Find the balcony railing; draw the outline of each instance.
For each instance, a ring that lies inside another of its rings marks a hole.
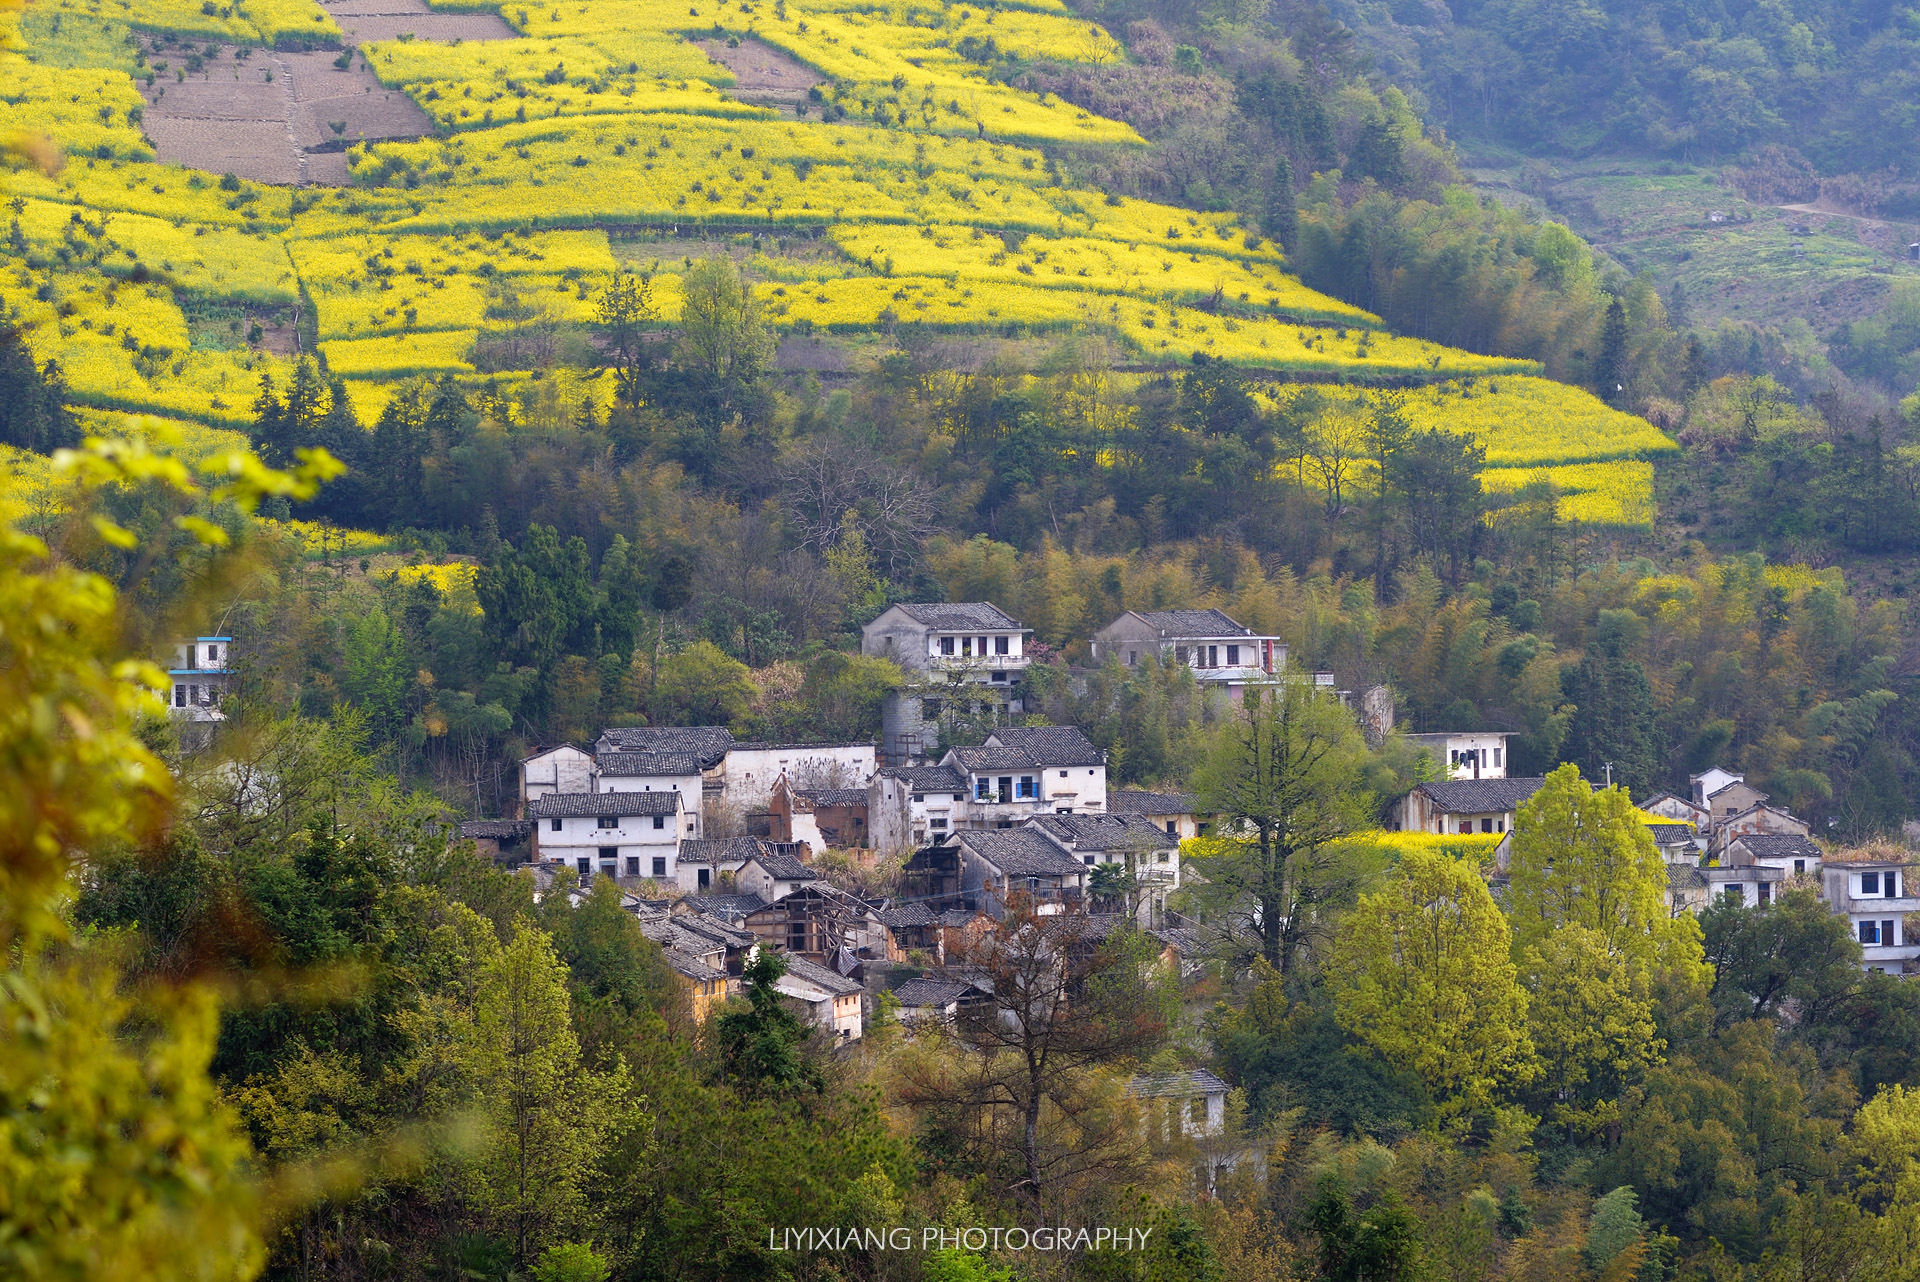
[[[975,668],[985,671],[1000,671],[1023,670],[1031,665],[1031,659],[1024,655],[957,655],[935,654],[928,657],[931,664],[945,668]]]

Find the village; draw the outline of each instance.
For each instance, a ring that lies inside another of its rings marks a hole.
[[[1181,889],[1195,880],[1182,852],[1217,829],[1195,794],[1109,788],[1106,755],[1076,726],[1020,725],[1029,631],[991,603],[896,603],[863,628],[862,651],[892,660],[916,679],[887,702],[881,742],[782,744],[740,741],[722,726],[610,727],[590,745],[553,744],[520,761],[518,814],[463,822],[459,833],[504,868],[525,867],[541,893],[581,897],[607,877],[679,979],[696,1025],[742,992],[743,974],[762,951],[781,955],[780,995],[836,1044],[855,1043],[881,1010],[907,1028],[994,1006],[993,984],[976,962],[977,946],[1016,903],[1041,915],[1074,916],[1078,943],[1089,947],[1124,923],[1136,928],[1175,974],[1191,979],[1209,959],[1209,922],[1185,912]],[[1908,853],[1887,843],[1850,851],[1831,848],[1739,773],[1716,767],[1691,777],[1689,796],[1662,792],[1636,804],[1666,866],[1669,913],[1697,913],[1718,899],[1763,907],[1791,883],[1811,884],[1860,944],[1865,968],[1900,975],[1920,969],[1920,899],[1911,894]],[[1289,672],[1286,645],[1215,610],[1128,611],[1090,639],[1094,662],[1185,664],[1211,696],[1237,705],[1249,690],[1308,681],[1342,704],[1374,743],[1395,730],[1390,692],[1337,690],[1334,674]],[[1483,870],[1499,898],[1517,817],[1545,778],[1509,776],[1506,732],[1410,732],[1434,774],[1389,808],[1387,832],[1498,837]],[[229,637],[200,637],[176,647],[171,708],[186,723],[215,723],[234,664]],[[1219,1123],[1228,1085],[1201,1072],[1139,1077],[1132,1093],[1172,1103],[1168,1115],[1194,1136]],[[941,746],[955,710],[986,728],[978,744]]]

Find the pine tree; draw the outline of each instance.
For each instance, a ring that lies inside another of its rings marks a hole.
[[[1291,164],[1283,155],[1276,161],[1273,174],[1268,185],[1262,221],[1263,231],[1285,252],[1295,249],[1298,235],[1298,217]]]
[[[1612,405],[1618,405],[1623,397],[1627,371],[1626,367],[1629,331],[1623,302],[1616,296],[1609,305],[1603,322],[1600,339],[1600,349],[1593,368],[1593,387],[1603,400]]]

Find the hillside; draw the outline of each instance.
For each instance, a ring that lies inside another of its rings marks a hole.
[[[836,345],[910,326],[962,335],[1101,334],[1137,369],[1211,358],[1288,377],[1410,383],[1538,372],[1537,362],[1458,350],[1391,332],[1377,316],[1301,285],[1280,248],[1246,220],[1075,185],[1056,162],[1055,149],[1138,149],[1133,128],[988,74],[997,57],[1066,57],[1095,68],[1126,57],[1112,36],[1049,0],[873,13],[837,4],[679,5],[609,0],[573,7],[449,5],[409,17],[395,4],[253,7],[208,15],[189,7],[36,0],[21,21],[12,122],[46,134],[55,152],[23,151],[5,177],[12,227],[0,298],[40,359],[58,361],[74,403],[244,428],[261,378],[285,384],[295,353],[314,356],[370,425],[400,381],[428,374],[512,389],[553,363],[554,335],[589,333],[604,289],[622,271],[645,275],[654,326],[679,320],[681,276],[697,258],[725,254],[741,264],[774,331],[792,340],[789,363],[845,367]],[[1528,467],[1589,464],[1591,451],[1560,452],[1558,429],[1504,420],[1487,433],[1533,435]],[[1628,501],[1582,515],[1643,524],[1651,491],[1639,472],[1617,474]],[[1426,417],[1454,431],[1482,430],[1469,395]],[[1584,391],[1552,392],[1554,413],[1605,417]],[[1655,435],[1611,458],[1671,448]]]

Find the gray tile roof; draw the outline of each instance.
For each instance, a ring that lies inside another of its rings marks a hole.
[[[603,816],[632,817],[677,814],[681,795],[677,790],[668,789],[656,792],[554,794],[529,801],[527,810],[530,819]]]
[[[1131,1079],[1127,1094],[1140,1098],[1185,1097],[1203,1094],[1228,1092],[1228,1084],[1210,1071],[1202,1069],[1197,1071],[1139,1075]]]
[[[704,768],[710,768],[720,762],[733,742],[733,735],[725,727],[704,726],[700,727],[618,727],[604,730],[596,744],[596,751],[602,753],[692,753]]]
[[[596,756],[596,767],[602,776],[635,777],[679,777],[700,774],[700,767],[698,757],[690,752],[607,752]]]
[[[750,948],[758,939],[752,932],[717,915],[701,912],[679,914],[670,918],[671,924],[691,935],[708,940],[721,946],[737,949]]]
[[[981,915],[978,909],[955,908],[942,911],[938,917],[938,923],[944,927],[964,927],[973,923]]]
[[[925,903],[916,903],[879,911],[875,916],[885,926],[899,928],[932,925],[937,921],[938,915]]]
[[[708,895],[689,895],[682,898],[682,903],[691,907],[694,912],[711,916],[731,924],[737,924],[750,913],[766,906],[766,902],[756,893],[732,893]]]
[[[957,834],[958,843],[989,862],[1003,874],[1010,877],[1033,876],[1077,877],[1085,872],[1084,866],[1037,831],[1021,829],[964,831]]]
[[[1034,770],[1044,768],[1025,749],[1019,748],[988,746],[962,747],[953,749],[953,756],[962,768],[970,772],[997,770]]]
[[[1159,630],[1165,638],[1247,636],[1254,634],[1218,609],[1199,610],[1143,611],[1134,612],[1151,626]]]
[[[1036,827],[1079,852],[1097,852],[1119,850],[1165,850],[1178,846],[1178,838],[1166,832],[1144,816],[1124,814],[1089,814],[1085,815],[1042,815],[1033,820]]]
[[[787,964],[788,974],[822,988],[836,996],[848,996],[863,991],[862,985],[839,974],[833,970],[802,957],[790,954],[782,954]]]
[[[795,790],[795,795],[806,799],[816,806],[841,807],[866,805],[868,800],[865,788],[823,788]]]
[[[1683,823],[1645,824],[1657,845],[1667,845],[1685,843],[1691,843],[1695,837],[1695,831],[1692,825]]]
[[[1739,844],[1756,859],[1789,859],[1794,858],[1823,859],[1821,851],[1809,838],[1790,834],[1747,834],[1731,837],[1727,845]]]
[[[777,880],[791,880],[808,881],[817,879],[815,872],[795,856],[782,854],[758,853],[749,861]]]
[[[1024,750],[1036,764],[1047,766],[1096,766],[1104,764],[1104,756],[1077,726],[1047,726],[1043,727],[1009,727],[997,729],[988,736],[988,743]]]
[[[532,826],[530,822],[521,820],[471,820],[462,822],[459,827],[460,837],[468,839],[518,840],[529,835]]]
[[[881,777],[903,781],[912,792],[943,792],[964,793],[966,786],[965,777],[951,766],[938,766],[890,767],[882,769],[879,773]]]
[[[1431,799],[1436,809],[1449,813],[1483,814],[1510,811],[1528,799],[1544,785],[1544,777],[1523,777],[1519,778],[1433,782],[1420,785],[1419,789]]]
[[[712,839],[684,839],[679,843],[678,857],[681,862],[716,865],[743,862],[762,853],[764,848],[758,838],[747,836]]]
[[[902,1005],[910,1009],[942,1006],[956,1002],[974,991],[974,986],[964,982],[923,977],[917,977],[906,981],[892,992]]]
[[[1117,790],[1109,792],[1107,802],[1109,812],[1158,816],[1168,816],[1196,813],[1199,808],[1199,798],[1193,793],[1163,793],[1138,790]]]
[[[990,603],[975,602],[971,603],[899,603],[898,608],[916,621],[934,629],[975,629],[998,630],[1020,629],[1021,624]]]
[[[1707,887],[1708,881],[1705,872],[1696,866],[1688,864],[1668,864],[1667,870],[1670,892],[1677,897],[1689,890],[1697,890]]]
[[[707,982],[727,980],[727,972],[715,968],[698,958],[675,948],[667,947],[663,949],[663,956],[673,970],[689,979]]]

